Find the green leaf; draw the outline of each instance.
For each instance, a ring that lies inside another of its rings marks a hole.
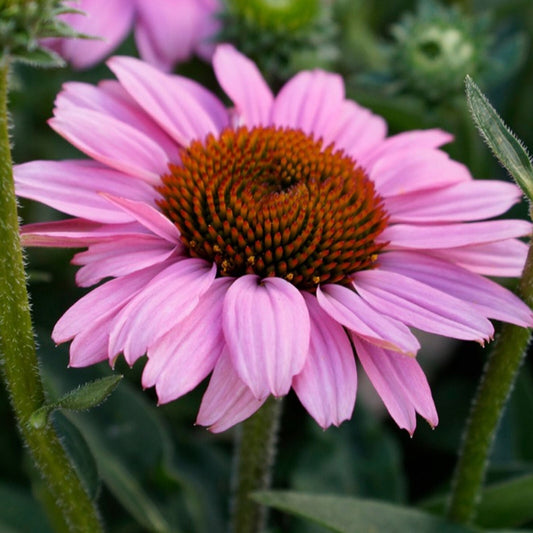
[[[475,522],[484,527],[491,527],[495,528],[506,527],[514,527],[528,522],[533,519],[533,475],[527,475],[504,482],[492,485],[484,491],[478,510]]]
[[[527,523],[533,519],[533,507],[531,503],[533,499],[533,473],[489,486],[483,491],[474,521],[476,525],[493,528],[514,527]],[[444,512],[447,496],[440,496],[423,502],[421,507],[427,511],[434,513],[440,513]]]
[[[530,158],[523,144],[511,131],[505,124],[486,97],[472,79],[468,75],[465,80],[468,105],[475,123],[481,134],[496,157],[511,175],[531,202],[533,202],[533,169]]]
[[[30,423],[33,427],[38,428],[44,426],[47,422],[50,413],[57,409],[62,409],[78,411],[85,410],[95,407],[103,403],[116,388],[123,377],[122,375],[114,375],[92,381],[84,384],[69,392],[56,401],[44,405],[33,413],[30,419]]]
[[[385,532],[390,533],[403,533],[407,532],[426,533],[474,533],[476,529],[447,522],[442,518],[404,507],[376,501],[338,496],[326,495],[312,495],[300,493],[280,491],[257,492],[252,496],[257,502],[287,513],[299,516],[326,527],[337,533]]]
[[[61,413],[55,413],[53,418],[55,428],[61,436],[62,442],[74,464],[77,472],[87,492],[92,500],[96,500],[100,485],[98,471],[95,459],[84,437],[75,424],[74,424]]]

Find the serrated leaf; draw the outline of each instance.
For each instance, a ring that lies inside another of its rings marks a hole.
[[[475,123],[481,134],[496,157],[504,167],[508,171],[530,201],[533,202],[533,169],[530,158],[523,144],[509,129],[473,80],[468,75],[465,80],[468,105]]]
[[[84,384],[66,394],[58,400],[44,405],[33,413],[30,419],[30,424],[37,428],[45,425],[51,412],[57,409],[76,410],[74,411],[86,410],[99,405],[104,402],[115,389],[123,377],[122,375],[114,375],[92,381]]]
[[[337,533],[350,533],[373,532],[402,533],[408,532],[425,533],[474,533],[476,529],[447,522],[443,519],[414,509],[377,501],[328,495],[314,495],[283,491],[266,491],[253,494],[251,498],[262,504],[290,514],[296,515],[321,525]]]

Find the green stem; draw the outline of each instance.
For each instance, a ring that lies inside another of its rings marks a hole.
[[[484,373],[473,401],[457,463],[448,510],[448,517],[452,520],[465,524],[471,522],[474,518],[494,438],[506,404],[525,356],[530,339],[530,330],[510,324],[504,324],[485,365]],[[533,306],[533,246],[530,248],[519,287],[519,294],[529,306]]]
[[[5,57],[0,59],[0,274],[0,365],[21,435],[47,485],[72,532],[98,533],[102,530],[98,514],[57,436],[50,424],[36,429],[29,424],[30,415],[42,405],[45,398],[39,371],[31,320],[19,232],[8,129],[8,112],[7,108],[9,63]]]
[[[266,508],[256,503],[250,499],[250,493],[269,488],[271,479],[271,470],[274,460],[281,408],[281,401],[269,398],[258,412],[242,423],[239,429],[236,451],[236,457],[234,477],[235,485],[232,506],[232,533],[259,533],[263,531],[266,520]]]

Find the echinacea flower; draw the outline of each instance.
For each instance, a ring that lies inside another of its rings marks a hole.
[[[111,53],[125,38],[133,25],[135,32],[135,40],[141,57],[162,70],[170,71],[176,63],[185,61],[195,53],[207,61],[211,56],[215,46],[210,40],[218,30],[219,25],[215,15],[220,6],[218,0],[66,0],[66,4],[85,13],[61,15],[62,20],[80,33],[101,39],[46,39],[46,45],[58,53],[75,68],[80,69],[88,68],[96,64]]]
[[[437,148],[452,138],[441,130],[413,131],[387,137],[385,120],[345,98],[341,76],[317,70],[298,73],[274,97],[255,65],[229,45],[219,45],[212,59],[216,76],[235,107],[228,109],[206,88],[184,77],[166,74],[135,58],[114,57],[107,63],[119,81],[104,81],[97,86],[68,82],[57,99],[52,128],[88,156],[90,160],[34,161],[15,167],[17,194],[40,201],[75,218],[23,227],[24,245],[88,248],[74,256],[78,284],[85,287],[104,281],[66,311],[51,335],[58,344],[71,340],[70,365],[78,367],[115,359],[122,353],[130,365],[146,354],[142,385],[155,388],[161,404],[187,394],[211,373],[196,422],[219,432],[252,415],[270,395],[281,397],[293,389],[309,413],[324,428],[351,417],[357,390],[356,356],[398,426],[414,432],[417,412],[435,426],[438,420],[430,389],[415,356],[420,344],[410,328],[482,343],[494,336],[490,318],[527,326],[533,325],[533,315],[524,302],[483,275],[518,276],[528,247],[517,238],[531,233],[530,223],[519,220],[484,220],[503,213],[521,198],[517,186],[499,181],[474,181],[466,168]]]

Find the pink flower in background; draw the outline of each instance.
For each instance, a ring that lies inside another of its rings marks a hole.
[[[62,15],[63,20],[80,33],[93,36],[101,37],[101,40],[89,39],[47,39],[46,44],[79,70],[88,68],[99,62],[112,52],[125,38],[133,26],[137,47],[142,58],[161,69],[169,71],[178,63],[189,59],[194,53],[209,61],[215,46],[209,40],[218,32],[218,23],[215,16],[220,0],[71,0],[65,3],[86,13],[85,15],[77,14]]]
[[[70,365],[77,367],[115,359],[122,353],[129,364],[147,354],[141,384],[155,387],[160,403],[170,402],[191,390],[212,374],[198,414],[198,423],[220,432],[253,414],[271,394],[278,398],[293,389],[304,406],[321,426],[337,425],[352,415],[357,390],[356,357],[398,425],[413,433],[418,412],[433,426],[439,422],[428,383],[415,357],[420,345],[410,328],[482,343],[493,337],[491,318],[531,327],[533,315],[524,302],[483,275],[519,276],[528,247],[516,238],[530,234],[531,224],[520,220],[485,220],[501,214],[520,199],[520,191],[510,183],[473,180],[467,169],[438,148],[452,138],[441,130],[413,131],[387,137],[385,120],[345,98],[342,77],[317,70],[298,73],[274,97],[255,65],[229,45],[220,45],[212,58],[216,76],[235,108],[229,109],[203,86],[183,77],[165,74],[137,59],[116,56],[107,64],[119,80],[92,85],[68,82],[58,97],[51,127],[90,158],[86,160],[35,161],[15,167],[17,194],[44,203],[75,218],[26,226],[23,230],[24,245],[88,248],[74,255],[78,284],[85,287],[104,281],[71,307],[58,322],[52,334],[57,344],[71,340]]]

